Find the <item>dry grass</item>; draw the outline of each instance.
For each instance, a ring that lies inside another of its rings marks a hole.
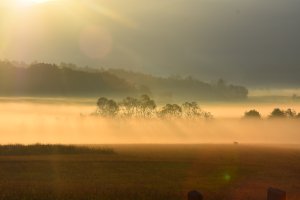
[[[17,199],[30,200],[51,200],[55,199],[74,200],[107,199],[111,200],[116,199],[132,200],[136,199],[167,200],[185,199],[186,193],[192,189],[198,189],[203,193],[206,199],[228,199],[233,200],[238,199],[261,200],[266,199],[266,189],[270,186],[282,188],[287,191],[289,200],[295,200],[300,198],[300,149],[288,147],[233,145],[112,145],[111,148],[115,149],[117,154],[106,155],[100,154],[56,155],[0,156],[0,199],[11,200]]]
[[[18,144],[15,144],[11,145],[0,145],[0,155],[54,155],[58,154],[62,155],[67,154],[113,154],[115,153],[113,149],[109,148],[95,147],[86,146],[72,145],[62,145],[56,144],[58,145],[44,144],[24,145]]]

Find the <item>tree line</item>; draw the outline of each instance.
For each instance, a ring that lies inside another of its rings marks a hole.
[[[273,110],[268,116],[269,119],[300,119],[300,113],[298,113],[294,110],[290,108],[286,109],[286,110],[278,108],[274,108]],[[260,112],[254,109],[249,111],[248,111],[244,113],[244,118],[251,119],[262,119],[262,116]]]
[[[7,61],[0,61],[0,95],[4,96],[91,96],[95,97],[102,96],[119,96],[130,95],[135,96],[143,94],[151,94],[157,96],[165,101],[176,100],[184,101],[184,98],[214,101],[226,101],[245,100],[248,95],[248,91],[246,87],[229,84],[220,79],[217,83],[206,83],[192,77],[162,77],[122,70],[103,69],[84,67],[79,67],[73,64],[62,63],[58,65],[46,63],[35,63],[28,65],[24,63],[19,63]]]
[[[125,80],[107,72],[90,72],[78,69],[64,63],[60,65],[43,63],[36,63],[29,65],[25,65],[20,66],[10,62],[0,61],[0,95],[5,96],[80,96],[99,96],[100,94],[113,95],[135,94],[139,92],[134,86]]]
[[[103,97],[99,98],[97,102],[97,110],[91,115],[97,116],[113,118],[118,118],[116,117],[125,118],[169,118],[202,119],[213,119],[213,115],[209,112],[202,110],[199,105],[195,102],[185,102],[182,104],[174,104],[168,103],[163,106],[158,107],[155,101],[148,95],[144,94],[137,98],[128,96],[120,101],[114,101],[116,100]],[[268,115],[267,119],[300,119],[300,113],[298,113],[294,110],[290,108],[285,110],[278,108],[274,108],[272,112]],[[260,112],[254,109],[245,112],[243,118],[246,119],[261,119],[263,118]]]
[[[169,100],[173,98],[182,101],[187,98],[192,99],[204,100],[215,101],[238,101],[247,99],[248,95],[248,89],[243,86],[230,84],[221,78],[215,82],[208,83],[191,76],[184,76],[178,75],[166,77],[162,77],[145,74],[138,72],[134,72],[126,70],[120,69],[109,69],[107,71],[119,77],[139,85],[145,89],[148,88],[148,91],[143,92],[149,94],[149,91],[164,98],[164,99]]]
[[[97,110],[93,115],[105,117],[113,117],[136,118],[176,118],[199,119],[199,118],[206,119],[212,119],[214,115],[201,109],[196,102],[186,102],[181,105],[168,103],[163,106],[159,108],[156,103],[153,99],[151,99],[149,95],[143,94],[139,98],[131,97],[127,97],[118,102],[112,99],[107,99],[109,98],[103,97],[99,98],[97,102]]]

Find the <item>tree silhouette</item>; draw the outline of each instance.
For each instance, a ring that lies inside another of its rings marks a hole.
[[[186,102],[182,104],[183,116],[188,119],[194,119],[198,118],[211,119],[213,118],[213,115],[211,113],[203,111],[196,102]]]
[[[253,119],[261,119],[261,114],[257,111],[253,109],[254,110],[251,110],[246,112],[245,111],[244,118]]]
[[[290,108],[286,110],[282,110],[278,108],[275,108],[272,112],[270,116],[270,118],[287,118],[292,119],[297,118],[298,115],[299,117],[299,113],[297,116],[296,110],[295,112],[294,110]]]
[[[101,116],[108,117],[113,117],[117,115],[119,110],[119,106],[118,105],[114,100],[110,100],[104,97],[102,97],[98,99],[97,103],[98,109],[97,113],[101,115]]]
[[[179,105],[175,104],[166,104],[159,113],[159,116],[165,118],[178,118],[182,116],[182,109]]]
[[[203,112],[203,114],[202,114],[204,118],[205,119],[210,120],[214,118],[214,116],[209,112]]]
[[[296,111],[295,111],[290,108],[285,111],[285,116],[289,118],[296,118],[297,114]]]
[[[184,117],[189,118],[193,118],[201,116],[201,112],[202,112],[200,108],[196,102],[186,102],[182,104],[183,111],[184,115]]]
[[[131,118],[131,117],[146,118],[158,117],[167,118],[178,118],[183,117],[187,119],[195,119],[197,118],[212,119],[213,117],[211,113],[201,110],[196,102],[185,102],[182,107],[177,104],[167,104],[157,111],[157,106],[154,100],[153,100],[147,95],[142,95],[139,99],[132,97],[127,97],[118,103],[105,97],[99,98],[97,102],[97,111],[92,115],[96,115],[106,117],[113,117],[117,116]]]
[[[271,118],[282,118],[286,117],[286,115],[285,111],[278,108],[276,108],[271,112],[270,117]]]
[[[122,100],[119,104],[122,110],[122,114],[126,117],[132,117],[136,115],[139,104],[139,103],[138,99],[131,97],[126,97],[126,98]]]
[[[150,99],[150,97],[149,96],[144,94],[144,95],[141,96],[139,102],[140,113],[142,117],[148,117],[152,116],[155,110],[156,106],[156,104],[154,100]]]

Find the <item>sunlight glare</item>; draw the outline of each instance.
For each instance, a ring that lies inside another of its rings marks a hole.
[[[17,0],[15,3],[16,5],[21,6],[29,6],[37,4],[49,2],[51,0]]]

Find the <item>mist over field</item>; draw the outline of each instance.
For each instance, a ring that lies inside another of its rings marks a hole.
[[[300,0],[43,0],[0,0],[0,200],[228,200],[300,200],[300,48]]]
[[[97,109],[93,104],[85,103],[69,103],[53,100],[44,102],[36,98],[37,102],[19,101],[13,102],[1,101],[0,106],[0,118],[1,124],[0,128],[1,140],[0,144],[20,143],[24,144],[39,143],[82,144],[113,144],[124,143],[128,144],[135,143],[229,143],[237,142],[242,143],[257,143],[298,144],[300,140],[300,135],[298,129],[300,124],[300,120],[296,119],[252,120],[246,120],[242,119],[244,112],[252,105],[232,105],[228,104],[210,105],[205,105],[201,107],[214,115],[214,119],[209,120],[201,119],[140,119],[106,118],[89,115]],[[267,104],[257,107],[263,116],[267,116],[275,106]],[[294,109],[299,110],[300,105],[294,105]]]

